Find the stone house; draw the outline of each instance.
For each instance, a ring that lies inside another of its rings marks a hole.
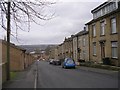
[[[103,58],[107,58],[110,59],[111,64],[113,65],[120,66],[120,30],[119,32],[120,28],[120,0],[119,2],[115,1],[117,2],[111,2],[107,1],[109,2],[105,2],[97,7],[91,11],[93,15],[93,19],[85,25],[88,26],[89,33],[90,49],[90,60],[94,62],[101,63],[102,63]]]
[[[73,41],[72,39],[73,43],[73,59],[76,61],[74,62],[78,62],[78,56],[77,51],[78,53],[78,47],[77,49],[78,45],[78,34],[77,34],[73,36]]]
[[[73,40],[73,59],[77,62],[81,61],[79,60],[89,61],[89,42],[88,31],[84,30],[82,31],[81,31],[74,35]]]
[[[90,54],[89,49],[89,39],[88,35],[89,37],[88,31],[84,30],[80,32],[79,31],[78,39],[77,43],[78,41],[78,48],[77,46],[78,52],[77,51],[78,60],[81,61],[89,61],[89,52]]]
[[[73,58],[73,54],[72,56],[73,52],[73,44],[72,37],[68,37],[70,38],[65,38],[64,43],[65,56],[65,58]]]

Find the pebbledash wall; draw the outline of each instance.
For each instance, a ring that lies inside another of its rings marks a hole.
[[[23,70],[33,63],[35,59],[33,56],[28,53],[26,55],[25,51],[27,51],[19,47],[14,45],[15,44],[10,44],[10,71],[22,71]],[[2,61],[1,59],[2,63],[2,83],[6,81],[6,77],[7,75],[6,76],[7,68],[6,70],[7,56],[7,45],[6,41],[2,40],[0,40],[1,41],[0,44],[2,48],[1,47],[2,51],[1,53],[2,53],[1,57],[2,55]]]

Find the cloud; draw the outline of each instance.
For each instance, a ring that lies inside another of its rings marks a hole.
[[[21,43],[22,44],[47,44],[52,43],[59,44],[63,42],[64,38],[76,33],[82,30],[83,30],[84,24],[88,22],[88,21],[92,19],[92,17],[91,10],[93,9],[100,4],[103,0],[100,2],[93,2],[93,0],[90,2],[84,2],[80,0],[74,0],[76,1],[70,0],[59,0],[61,1],[57,3],[52,7],[51,8],[53,12],[54,10],[56,14],[54,19],[44,22],[45,25],[41,26],[37,25],[32,23],[31,26],[31,31],[29,32],[27,32],[19,31],[18,39],[19,38]],[[17,43],[15,39],[13,38],[10,40],[17,44],[20,44],[20,43]]]

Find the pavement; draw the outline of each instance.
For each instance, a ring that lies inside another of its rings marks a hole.
[[[89,67],[81,66],[77,66],[77,69],[84,70],[84,71],[96,73],[108,75],[114,77],[118,77],[119,71],[109,70],[96,68]]]
[[[6,88],[102,88],[100,87],[107,88],[114,88],[118,87],[118,73],[117,71],[113,71],[101,69],[95,68],[86,67],[82,66],[78,66],[77,69],[73,70],[75,69],[70,70],[68,69],[62,69],[61,66],[59,66],[49,65],[48,62],[42,61],[41,60],[38,64],[38,81],[37,86],[35,86],[36,68],[37,62],[36,62],[30,66],[30,67],[23,71],[17,73],[17,76],[13,79],[3,84],[3,89]]]
[[[35,86],[34,87],[35,79],[36,65],[36,63],[33,64],[23,71],[17,72],[17,73],[16,77],[9,81],[5,82],[2,86],[3,89],[8,88],[34,88]]]

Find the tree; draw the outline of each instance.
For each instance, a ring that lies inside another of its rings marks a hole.
[[[24,0],[24,2],[19,2],[16,0],[8,0],[8,2],[0,1],[0,6],[1,12],[0,10],[1,14],[0,13],[1,17],[1,20],[0,24],[3,29],[7,31],[7,73],[8,71],[7,76],[8,74],[7,79],[8,81],[10,78],[10,66],[9,68],[10,60],[10,35],[11,35],[17,39],[18,31],[19,30],[21,30],[26,31],[26,27],[25,29],[21,28],[25,26],[24,25],[28,27],[27,30],[28,32],[30,29],[30,23],[33,22],[40,25],[40,23],[36,21],[41,20],[49,20],[53,18],[54,14],[55,13],[50,14],[46,13],[46,8],[53,4],[55,4],[55,2],[51,2],[44,0],[34,0],[34,2],[32,2],[29,0]]]
[[[30,23],[33,22],[39,25],[41,25],[40,21],[38,20],[42,20],[43,21],[52,19],[54,15],[54,13],[50,13],[48,11],[48,13],[46,12],[50,5],[55,4],[55,2],[49,2],[45,0],[34,0],[34,2],[30,2],[30,0],[23,0],[27,2],[17,2],[17,0],[10,0],[11,2],[10,8],[11,22],[10,26],[12,30],[10,31],[12,32],[10,32],[13,37],[17,37],[18,33],[18,30],[27,31],[31,30],[30,29]],[[6,20],[8,19],[7,17],[8,9],[7,4],[8,6],[8,2],[2,2],[1,0],[0,4],[1,14],[0,12],[1,16],[1,20],[0,24],[4,30],[7,30]],[[23,28],[21,27],[26,26]],[[26,27],[27,24],[27,29]]]

